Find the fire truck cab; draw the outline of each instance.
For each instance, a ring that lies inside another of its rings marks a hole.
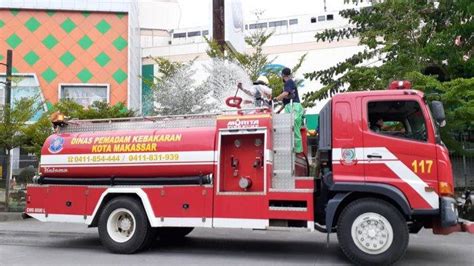
[[[145,248],[156,238],[183,238],[196,227],[221,228],[240,228],[269,230],[282,228],[324,232],[328,234],[336,232],[342,251],[356,264],[390,264],[400,259],[407,249],[409,233],[416,233],[422,228],[432,228],[434,233],[446,234],[455,231],[473,231],[472,224],[458,220],[449,153],[440,138],[439,127],[444,121],[444,112],[439,102],[433,102],[430,107],[421,92],[405,89],[380,91],[345,93],[334,96],[320,112],[318,152],[315,175],[310,175],[306,149],[300,154],[294,154],[293,114],[274,114],[269,110],[260,110],[251,114],[241,112],[230,114],[139,118],[107,120],[70,121],[46,140],[42,152],[40,174],[28,188],[26,214],[41,221],[74,222],[98,228],[101,241],[111,251],[117,253],[133,253]],[[306,135],[303,128],[303,143]]]

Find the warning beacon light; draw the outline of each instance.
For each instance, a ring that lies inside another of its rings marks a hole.
[[[50,115],[50,120],[52,123],[55,129],[58,127],[62,127],[66,125],[67,125],[67,121],[66,123],[64,114],[59,111],[56,111]]]
[[[411,89],[412,87],[412,85],[410,81],[404,80],[400,80],[398,81],[393,81],[389,84],[388,89],[390,90],[394,90]]]

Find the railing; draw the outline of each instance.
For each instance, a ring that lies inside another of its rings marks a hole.
[[[12,165],[12,176],[8,183],[9,185],[9,206],[8,211],[23,211],[25,206],[26,200],[26,185],[32,182],[33,175],[36,175],[39,161],[35,158],[30,156],[20,156],[20,158],[15,159],[15,158],[11,161]],[[6,163],[5,156],[0,156],[0,165],[2,170],[0,176],[0,211],[6,210],[5,205],[5,198],[7,179],[5,175]]]
[[[474,142],[463,142],[462,145],[463,150],[463,154],[451,154],[450,156],[452,164],[454,179],[454,184],[457,190],[474,189]]]

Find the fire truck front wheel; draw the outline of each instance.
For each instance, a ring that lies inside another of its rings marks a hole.
[[[151,242],[150,238],[154,237],[153,230],[150,226],[146,214],[140,201],[131,197],[121,196],[113,199],[107,203],[100,215],[99,219],[98,230],[100,239],[103,245],[113,253],[131,254],[136,252],[143,248]]]
[[[408,245],[409,237],[409,233],[406,221],[400,212],[392,205],[380,199],[371,198],[369,199],[360,199],[353,202],[346,206],[339,217],[337,227],[337,235],[341,248],[345,255],[355,263],[361,265],[391,265],[400,259],[405,253]]]

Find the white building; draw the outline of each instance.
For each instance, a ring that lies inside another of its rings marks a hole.
[[[243,1],[245,29],[246,35],[259,29],[274,33],[264,47],[264,53],[268,54],[271,59],[275,59],[273,63],[291,67],[295,65],[300,57],[306,53],[306,59],[299,71],[295,74],[296,78],[304,78],[302,74],[330,67],[362,50],[357,39],[350,39],[337,42],[317,42],[314,36],[318,32],[328,28],[337,29],[347,27],[349,22],[338,14],[341,9],[365,7],[369,5],[368,1],[361,1],[360,5],[346,4],[342,1],[313,1],[306,6],[296,7],[292,5],[293,12],[302,12],[298,15],[271,17],[279,12],[272,9],[285,9],[285,1],[281,1],[282,5],[278,5],[280,1],[272,1],[273,8],[268,8],[263,12],[259,10],[253,10],[248,7],[250,1]],[[210,59],[206,54],[207,44],[202,36],[208,36],[211,31],[210,21],[211,8],[210,3],[199,9],[204,19],[197,19],[195,24],[204,24],[196,27],[172,27],[181,24],[182,17],[190,12],[181,8],[183,4],[178,1],[169,1],[163,2],[149,1],[141,6],[141,39],[143,61],[144,69],[154,63],[149,57],[161,56],[174,61],[187,61],[197,58],[196,66],[206,62]],[[166,23],[157,19],[154,25],[145,14],[155,14],[151,11],[151,6],[169,8]],[[321,86],[318,82],[306,80],[300,91],[300,96],[306,92],[318,90]],[[319,103],[307,113],[317,113],[322,108],[323,103]],[[144,6],[150,9],[142,12]],[[201,9],[209,12],[203,13]],[[259,13],[257,18],[255,13]],[[247,46],[247,51],[251,50]]]

